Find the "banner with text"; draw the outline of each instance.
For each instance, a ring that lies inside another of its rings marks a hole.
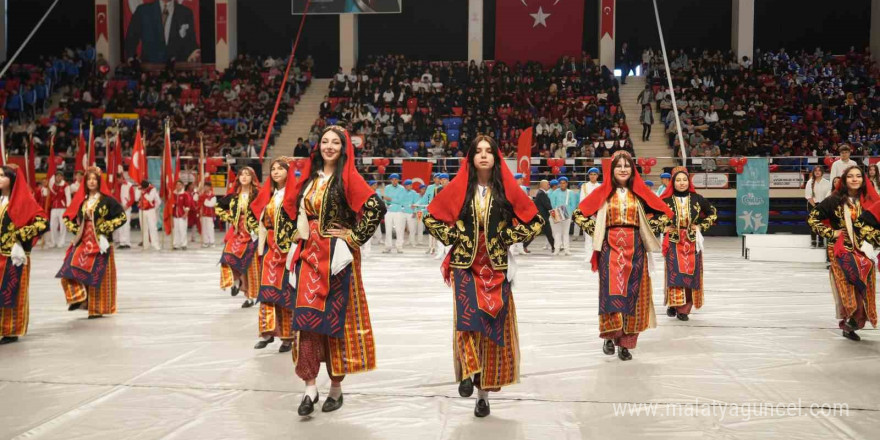
[[[769,220],[769,204],[770,200],[769,193],[769,167],[767,158],[749,158],[742,173],[737,176],[736,224],[737,234],[766,234]]]

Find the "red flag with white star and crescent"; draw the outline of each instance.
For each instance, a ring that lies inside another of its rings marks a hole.
[[[584,9],[584,0],[498,0],[496,7],[496,36],[495,59],[509,63],[520,61],[537,61],[547,65],[555,64],[562,56],[580,56],[582,52]]]

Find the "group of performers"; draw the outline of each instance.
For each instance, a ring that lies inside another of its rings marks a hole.
[[[296,375],[306,383],[297,414],[310,417],[321,398],[315,383],[323,361],[332,384],[321,407],[322,412],[336,411],[344,405],[341,384],[346,375],[370,371],[376,367],[375,346],[361,270],[362,249],[373,239],[390,206],[398,200],[397,189],[379,191],[358,174],[350,134],[339,126],[326,127],[309,160],[300,165],[302,178],[289,175],[294,160],[283,156],[271,162],[270,181],[261,185],[253,169],[242,168],[228,195],[216,202],[215,214],[229,225],[220,262],[220,287],[245,296],[244,308],[259,304],[257,350],[281,339],[280,352],[292,352]],[[416,208],[424,202],[423,224],[437,248],[449,249],[441,266],[442,279],[453,289],[455,318],[452,354],[459,395],[469,397],[477,390],[474,415],[481,418],[490,414],[489,393],[518,382],[520,353],[515,302],[516,249],[544,232],[548,218],[505,164],[495,139],[480,135],[469,145],[465,161],[453,181],[440,174],[421,196],[402,202]],[[652,253],[663,253],[666,315],[682,321],[703,305],[703,232],[717,221],[716,209],[695,191],[686,168],[677,167],[664,177],[663,193],[657,195],[644,183],[630,154],[620,151],[602,163],[602,173],[594,167],[580,193],[572,195],[563,179],[550,199],[550,209],[571,212],[570,219],[586,233],[591,269],[599,274],[599,335],[604,353],[630,361],[640,333],[656,326],[651,279]],[[845,169],[839,186],[812,210],[808,223],[816,234],[827,240],[832,286],[843,336],[853,340],[868,321],[876,327],[875,282],[876,253],[870,246],[880,246],[880,197],[858,166]],[[116,201],[97,167],[85,170],[81,184],[72,195],[63,192],[67,206],[61,216],[73,238],[58,274],[70,310],[86,309],[91,319],[116,312],[116,275],[113,234],[126,223],[134,196]],[[13,342],[27,331],[30,252],[37,239],[48,230],[48,217],[12,166],[0,168],[0,316],[1,344]],[[156,190],[147,184],[142,185],[141,202]],[[197,195],[206,202],[214,196],[207,192]],[[561,239],[559,249],[568,250],[569,243]]]

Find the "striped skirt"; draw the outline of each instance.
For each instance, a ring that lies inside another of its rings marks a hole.
[[[18,337],[26,334],[28,325],[29,311],[29,289],[30,257],[28,257],[21,274],[19,290],[17,299],[11,307],[0,307],[0,336]],[[1,258],[7,259],[7,264],[12,264],[8,257],[0,257]]]
[[[89,316],[116,314],[117,308],[117,276],[115,264],[115,252],[112,246],[107,250],[108,260],[108,266],[99,286],[88,286],[76,281],[70,279],[62,278],[61,282],[68,305],[79,303],[87,304]]]

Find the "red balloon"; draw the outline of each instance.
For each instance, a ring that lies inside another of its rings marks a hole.
[[[730,166],[735,168],[735,167],[739,166],[738,159],[734,157],[730,157],[732,158],[729,158],[728,162]]]
[[[779,166],[775,164],[771,164],[770,166],[769,164],[769,171],[774,172],[778,170]]]
[[[735,169],[737,174],[741,174],[744,170],[744,166],[742,165],[737,165]]]
[[[746,157],[742,157],[739,159],[740,161],[741,166],[745,166],[748,162],[748,159]]]
[[[834,162],[834,158],[829,156],[828,156],[824,158],[824,163],[827,167],[831,167],[832,166]]]
[[[648,166],[651,167],[656,166],[657,162],[657,159],[655,158],[649,158],[647,161]]]
[[[651,166],[644,166],[643,169],[643,173],[646,174],[646,175],[651,173]]]
[[[383,165],[379,165],[377,168],[377,170],[379,173],[384,175],[385,173],[386,167]]]
[[[556,175],[560,174],[560,167],[554,165],[551,170],[552,174]]]

